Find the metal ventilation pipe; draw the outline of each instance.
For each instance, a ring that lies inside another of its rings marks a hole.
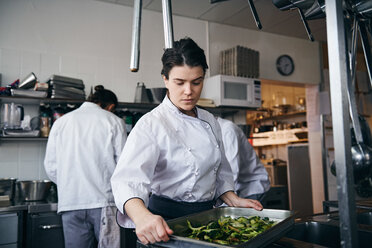
[[[255,6],[253,2],[253,0],[248,0],[248,3],[249,5],[253,16],[257,27],[258,29],[262,29],[262,25],[257,13]]]
[[[174,39],[173,28],[172,15],[171,0],[162,0],[162,10],[163,16],[164,34],[165,44],[165,48],[173,48]]]
[[[312,34],[305,17],[303,10],[311,8],[314,4],[316,0],[272,0],[273,4],[278,8],[283,11],[291,9],[295,9],[297,8],[301,19],[303,23],[309,39],[310,41],[314,41],[313,35]]]
[[[354,3],[353,7],[356,11],[359,14],[365,18],[372,18],[372,1],[368,0],[356,0]]]
[[[141,22],[142,2],[142,0],[134,0],[134,12],[133,17],[132,34],[131,55],[130,66],[130,70],[133,72],[137,72],[139,69],[140,46],[140,40]]]
[[[306,20],[312,20],[316,19],[325,18],[325,0],[316,0],[313,5],[313,6],[306,10],[306,12],[304,13]]]

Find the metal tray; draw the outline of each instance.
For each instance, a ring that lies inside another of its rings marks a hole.
[[[253,209],[249,208],[221,207],[195,214],[174,219],[167,221],[168,225],[175,232],[171,236],[171,240],[178,244],[177,247],[231,247],[247,247],[252,248],[259,247],[263,247],[279,239],[294,226],[294,215],[292,211],[271,209],[264,209],[261,211],[257,211]],[[189,238],[185,237],[188,229],[186,220],[188,220],[194,225],[200,225],[210,223],[208,222],[217,220],[222,216],[228,216],[235,218],[243,216],[245,217],[254,216],[267,217],[271,220],[278,222],[276,225],[248,241],[239,245],[231,246],[221,245]],[[171,245],[171,241],[169,245]]]

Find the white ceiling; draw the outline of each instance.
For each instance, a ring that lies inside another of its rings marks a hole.
[[[172,0],[172,9],[173,15],[188,17],[224,24],[251,29],[258,30],[256,26],[247,0],[232,0],[211,4],[209,0]],[[262,31],[272,33],[305,39],[308,39],[304,26],[297,10],[281,11],[273,5],[272,0],[253,0],[255,6],[262,25]],[[309,26],[316,41],[326,41],[326,26],[325,19],[308,21]],[[161,12],[162,8],[161,4],[161,0],[143,0],[143,9],[157,11]],[[101,1],[133,7],[134,0],[97,0]]]

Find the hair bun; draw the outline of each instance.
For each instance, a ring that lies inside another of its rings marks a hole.
[[[94,90],[95,88],[95,91],[100,91],[104,90],[104,86],[102,85],[99,85],[95,86]]]

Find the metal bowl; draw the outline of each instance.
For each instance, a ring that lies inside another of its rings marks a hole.
[[[8,196],[9,200],[13,200],[15,195],[15,184],[17,179],[15,178],[1,178],[0,181],[0,196]]]
[[[152,102],[155,103],[161,103],[163,100],[166,94],[167,90],[168,89],[164,87],[161,87],[157,88],[149,88],[150,91],[152,96]]]
[[[49,193],[52,182],[48,180],[30,180],[28,181],[18,181],[17,185],[19,190],[20,198],[25,201],[41,201],[45,200]]]

